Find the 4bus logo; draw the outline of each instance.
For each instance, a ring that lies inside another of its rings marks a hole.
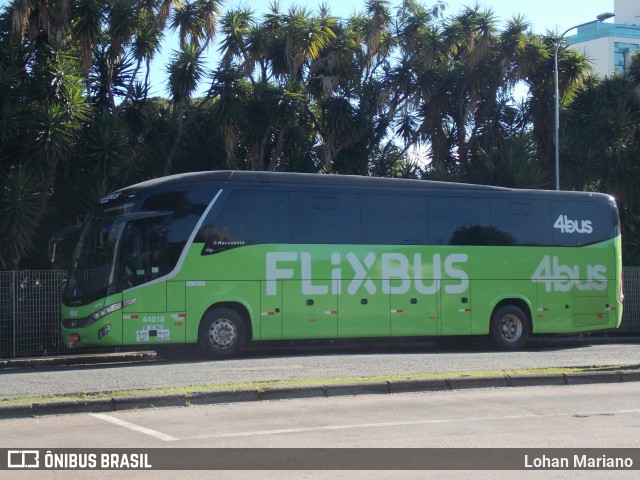
[[[607,288],[606,269],[605,265],[587,265],[584,272],[579,265],[570,266],[561,264],[557,256],[552,256],[546,255],[537,267],[530,280],[535,283],[544,283],[546,291],[549,293],[553,290],[557,292],[568,292],[574,287],[582,291],[586,291],[593,290],[602,291]]]
[[[554,224],[554,228],[559,229],[563,233],[582,233],[589,234],[593,232],[593,229],[591,220],[575,220],[569,219],[567,215],[559,215]]]

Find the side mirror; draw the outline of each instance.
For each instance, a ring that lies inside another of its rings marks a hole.
[[[49,239],[48,246],[48,258],[51,264],[56,261],[56,257],[59,252],[61,244],[73,242],[72,247],[77,243],[78,237],[81,228],[80,224],[75,226],[66,228],[57,232]]]

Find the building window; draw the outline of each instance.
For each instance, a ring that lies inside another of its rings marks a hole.
[[[631,58],[634,53],[640,49],[640,45],[634,43],[630,43],[614,42],[614,68],[616,72],[621,73],[625,73],[630,64]]]

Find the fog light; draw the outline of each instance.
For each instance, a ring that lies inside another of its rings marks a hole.
[[[99,340],[106,336],[110,329],[110,325],[106,325],[108,326],[105,326],[98,331],[98,338]]]
[[[77,333],[71,333],[69,337],[70,342],[72,343],[76,343],[80,342],[80,335]]]

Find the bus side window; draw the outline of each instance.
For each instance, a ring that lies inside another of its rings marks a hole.
[[[431,243],[437,245],[492,245],[495,237],[495,230],[491,223],[490,206],[488,198],[464,197],[442,197],[428,197],[428,209]]]
[[[417,245],[426,244],[428,240],[426,197],[417,195],[394,195],[378,194],[374,195],[364,194],[360,196],[361,206],[361,216],[363,243],[368,244],[407,245]]]
[[[347,193],[328,194],[317,192],[291,192],[291,212],[292,242],[303,244],[361,244],[360,211],[359,195]]]
[[[507,198],[501,199],[493,198],[492,203],[492,220],[497,232],[501,231],[502,235],[496,237],[495,245],[551,245],[551,239],[549,228],[549,202],[545,200],[528,201],[524,200],[515,201]]]
[[[289,220],[289,198],[287,192],[268,190],[248,190],[238,189],[232,191],[223,199],[219,208],[212,212],[205,220],[196,237],[196,242],[204,244],[201,255],[209,255],[240,247],[257,244],[275,244],[290,243]]]

